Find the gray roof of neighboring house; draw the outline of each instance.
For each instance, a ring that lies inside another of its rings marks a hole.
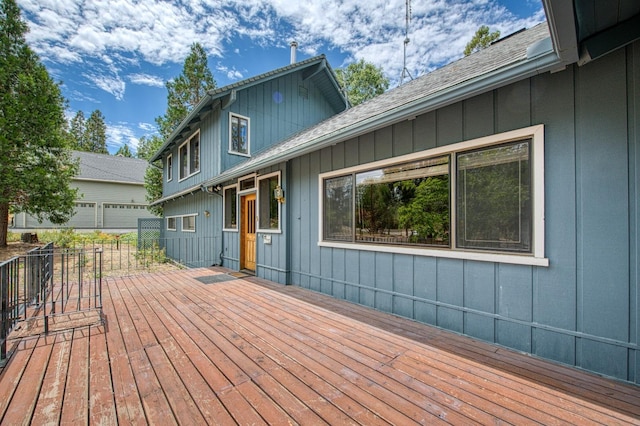
[[[145,172],[148,165],[147,161],[141,159],[116,156],[79,151],[73,151],[73,157],[79,160],[79,170],[78,175],[73,179],[80,180],[107,181],[112,182],[132,184],[143,184]]]
[[[553,49],[549,35],[548,27],[546,22],[525,31],[521,31],[500,40],[488,48],[467,56],[376,97],[366,102],[334,116],[256,155],[235,167],[205,182],[204,186],[211,186],[239,176],[349,139],[481,93],[563,65]]]

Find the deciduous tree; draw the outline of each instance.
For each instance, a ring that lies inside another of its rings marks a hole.
[[[338,81],[345,91],[347,98],[353,107],[385,92],[389,86],[389,80],[384,74],[383,69],[363,60],[358,62],[352,63],[343,69],[337,69],[336,73]]]

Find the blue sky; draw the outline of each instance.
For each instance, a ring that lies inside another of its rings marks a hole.
[[[298,60],[324,53],[335,70],[362,59],[381,67],[394,86],[398,84],[403,71],[403,41],[405,37],[406,0],[312,0],[306,2],[271,0],[16,0],[30,29],[27,41],[40,57],[54,79],[61,82],[63,94],[69,103],[67,115],[72,116],[80,109],[88,116],[96,108],[103,113],[107,126],[108,150],[113,153],[126,142],[135,151],[139,137],[156,133],[155,118],[165,113],[167,92],[164,83],[181,73],[183,62],[193,42],[201,43],[207,52],[210,68],[219,87],[287,65],[290,59],[290,42],[295,39],[299,44],[297,55]],[[407,69],[414,78],[461,57],[465,46],[480,25],[488,25],[492,31],[499,30],[503,36],[523,28],[528,28],[545,20],[541,0],[412,0],[407,53]]]

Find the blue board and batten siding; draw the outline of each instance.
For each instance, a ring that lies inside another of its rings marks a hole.
[[[221,264],[220,256],[222,249],[222,200],[220,196],[199,191],[184,198],[167,202],[164,206],[164,245],[167,256],[189,267],[206,267]],[[186,215],[195,215],[195,232],[183,231],[181,218]],[[176,217],[176,230],[167,229],[167,217]]]
[[[226,141],[222,148],[222,152],[226,153],[228,149],[229,129],[229,111],[250,118],[250,148],[251,154],[255,154],[290,136],[311,126],[341,111],[344,107],[338,110],[329,102],[312,79],[304,80],[301,72],[296,72],[238,91],[236,101],[222,111],[221,116],[221,128],[225,133],[222,138]],[[246,160],[247,157],[230,154],[223,154],[222,165],[222,172]]]
[[[640,42],[581,67],[571,66],[560,72],[540,75],[466,100],[290,161],[287,166],[288,252],[272,242],[271,250],[277,250],[277,257],[259,244],[258,262],[267,263],[289,271],[289,283],[449,329],[491,342],[628,381],[640,383],[638,292],[638,222],[640,149]],[[318,247],[318,174],[537,124],[545,125],[545,254],[551,264],[547,267],[530,266]]]

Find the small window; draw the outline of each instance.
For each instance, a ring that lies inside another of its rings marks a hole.
[[[240,191],[244,191],[249,190],[255,188],[255,176],[251,175],[250,177],[244,177],[239,179],[239,183]]]
[[[187,232],[195,232],[196,229],[195,224],[195,215],[191,215],[189,216],[183,216],[182,219],[182,231]]]
[[[176,218],[174,217],[167,217],[167,230],[174,231],[176,230]]]
[[[258,206],[259,211],[258,216],[259,231],[276,231],[280,229],[280,203],[275,197],[274,191],[278,188],[280,188],[280,173],[278,173],[259,178],[258,183],[258,195],[259,199]]]
[[[197,131],[179,147],[180,175],[180,180],[184,179],[200,171],[200,133]]]
[[[237,230],[237,185],[224,188],[224,228],[230,230]]]
[[[250,154],[250,137],[249,118],[240,116],[235,114],[230,114],[230,136],[229,149],[230,153],[249,156]]]
[[[169,155],[166,160],[166,165],[167,169],[166,174],[166,179],[167,181],[171,181],[172,179],[172,171],[173,167],[172,162],[172,155]]]

